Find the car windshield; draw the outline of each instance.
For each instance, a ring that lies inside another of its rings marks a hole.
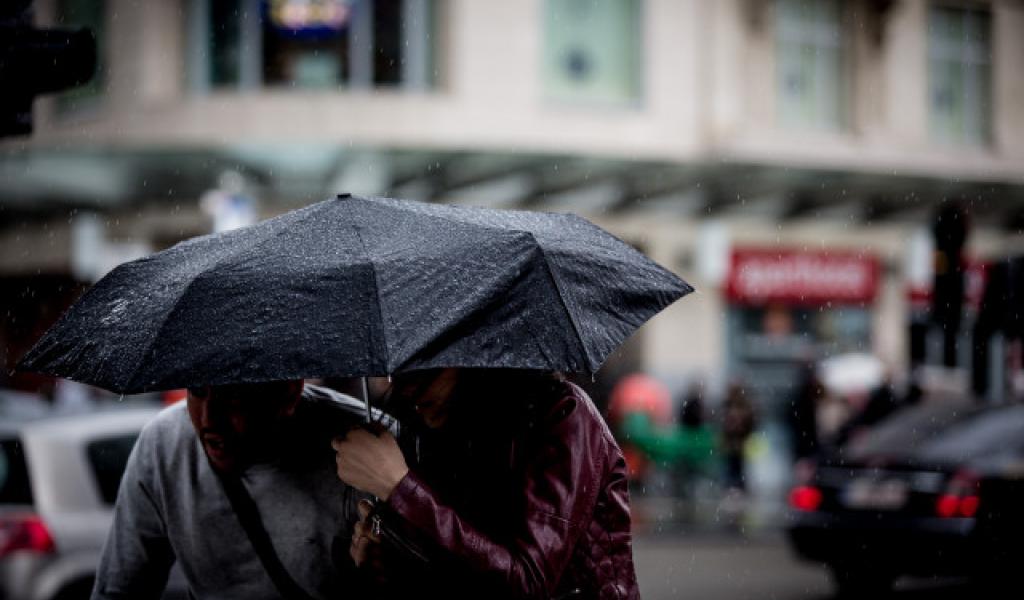
[[[19,440],[15,438],[0,439],[0,505],[13,505],[32,504],[33,498],[26,464],[22,446]]]

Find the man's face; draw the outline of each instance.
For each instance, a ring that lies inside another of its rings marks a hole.
[[[243,469],[251,464],[271,457],[276,450],[285,420],[293,413],[301,395],[302,381],[289,381],[192,388],[188,390],[187,408],[193,425],[212,466],[221,471],[234,471]]]

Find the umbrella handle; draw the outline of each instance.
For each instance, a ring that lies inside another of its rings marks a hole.
[[[373,424],[372,409],[368,389],[367,376],[361,376],[361,387],[362,395],[365,407],[365,420],[367,424]],[[379,518],[378,516],[374,522],[374,531],[378,536],[380,527]],[[373,496],[372,504],[377,505],[379,502],[379,497]]]

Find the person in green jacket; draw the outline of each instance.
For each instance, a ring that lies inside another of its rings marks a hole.
[[[687,492],[696,477],[713,477],[715,473],[716,436],[712,429],[705,423],[703,403],[698,387],[681,403],[678,422],[668,427],[660,427],[653,423],[649,415],[639,412],[628,413],[623,418],[621,428],[625,438],[643,452],[650,461],[675,473],[681,492]]]

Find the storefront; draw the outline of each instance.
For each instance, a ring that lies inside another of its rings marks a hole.
[[[823,250],[819,251],[769,248],[740,247],[733,250],[725,290],[727,301],[726,368],[730,380],[743,384],[753,395],[765,421],[782,420],[785,408],[800,382],[801,368],[810,362],[850,352],[870,352],[873,306],[879,288],[880,268],[877,257],[861,253]]]

